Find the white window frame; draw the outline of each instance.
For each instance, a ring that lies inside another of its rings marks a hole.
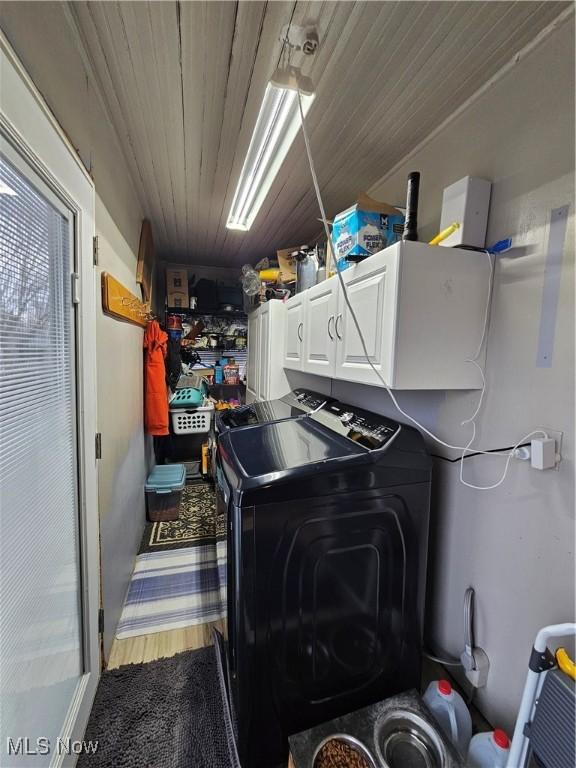
[[[96,308],[96,272],[93,262],[93,240],[95,233],[95,192],[93,182],[74,149],[55,119],[5,37],[0,30],[0,147],[6,142],[13,147],[39,177],[72,212],[75,218],[75,238],[76,268],[79,275],[79,303],[77,315],[76,340],[78,431],[78,459],[81,482],[80,505],[80,538],[85,670],[63,727],[62,738],[83,739],[100,674],[100,647],[98,627],[98,614],[100,605],[98,492],[95,438],[97,429]],[[50,765],[55,766],[74,765],[76,757],[63,754]]]

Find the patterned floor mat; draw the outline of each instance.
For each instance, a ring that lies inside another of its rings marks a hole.
[[[141,554],[137,558],[128,593],[116,634],[118,639],[182,628],[216,621],[226,617],[226,541],[220,541],[201,546],[187,547],[177,550]]]
[[[207,544],[224,539],[226,534],[226,525],[224,515],[216,516],[216,508],[214,487],[206,482],[185,486],[178,520],[165,522],[147,523],[139,550],[139,554]]]

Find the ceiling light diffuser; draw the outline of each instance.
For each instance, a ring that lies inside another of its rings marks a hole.
[[[249,230],[301,126],[297,91],[269,83],[266,90],[237,186],[227,222],[227,228],[245,231]],[[306,115],[315,95],[301,93],[303,111]]]

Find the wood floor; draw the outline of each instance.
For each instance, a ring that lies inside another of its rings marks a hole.
[[[107,669],[113,669],[125,664],[147,662],[162,658],[170,657],[184,650],[192,650],[212,645],[211,631],[214,627],[224,634],[226,630],[225,620],[218,621],[189,627],[127,638],[119,640],[115,639],[113,643],[107,665]]]

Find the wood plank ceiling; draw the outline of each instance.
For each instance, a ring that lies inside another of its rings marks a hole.
[[[316,98],[308,117],[316,167],[329,217],[348,206],[358,193],[368,189],[495,73],[568,5],[558,2],[73,2],[70,6],[132,172],[145,211],[152,221],[158,253],[162,259],[198,264],[239,265],[309,239],[319,232],[318,213],[300,133],[249,233],[228,231],[224,225],[265,87],[280,58],[279,35],[284,24],[314,23],[320,35],[320,49],[305,71],[316,83]]]

